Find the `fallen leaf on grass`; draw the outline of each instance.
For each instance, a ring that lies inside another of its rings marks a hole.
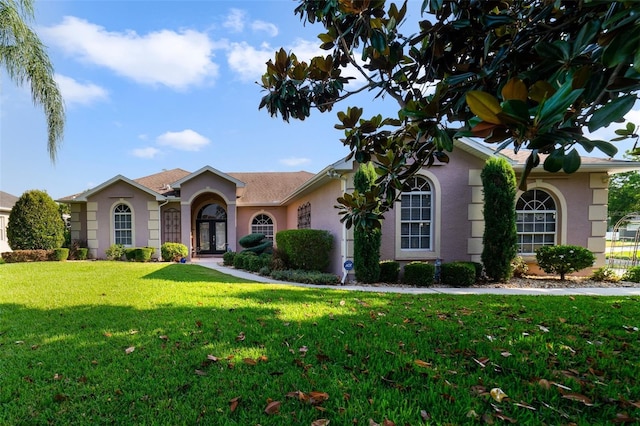
[[[219,360],[219,358],[213,355],[207,355],[207,359],[210,361],[214,362],[218,362]]]
[[[503,399],[508,398],[507,394],[502,390],[499,388],[495,388],[491,389],[490,394],[493,399],[498,402],[502,402]]]
[[[631,417],[626,413],[617,413],[615,418],[610,421],[613,423],[635,423],[639,421],[640,419],[632,417]]]
[[[497,413],[493,415],[495,416],[495,417],[513,424],[517,423],[517,420],[509,417],[505,415],[500,413]]]
[[[244,358],[243,361],[245,364],[253,366],[257,365],[257,361],[251,358]]]
[[[63,394],[60,393],[55,395],[54,396],[53,398],[55,402],[63,402],[68,400],[70,396]]]
[[[207,376],[207,373],[204,371],[197,369],[196,368],[195,373],[196,375],[201,376]]]
[[[426,368],[431,368],[432,366],[432,364],[428,362],[426,362],[418,359],[414,361],[415,364],[421,367]]]
[[[166,335],[162,335],[158,337],[160,338],[159,339],[166,341],[168,341],[168,336]]]
[[[135,351],[135,347],[131,346],[133,347],[128,347],[125,351],[126,354],[130,354]]]
[[[233,412],[235,411],[239,403],[239,401],[240,397],[235,397],[229,401],[230,407],[230,411]]]
[[[574,401],[581,402],[586,406],[593,406],[592,402],[589,398],[584,395],[572,393],[567,393],[562,395],[563,398],[568,399]]]
[[[238,336],[234,339],[237,341],[244,341],[246,337],[244,333],[245,332],[240,332]]]
[[[311,426],[325,426],[329,425],[330,421],[327,419],[317,419],[311,423]]]
[[[280,409],[281,403],[280,401],[273,401],[269,402],[265,409],[265,413],[271,415],[276,414],[278,413]]]
[[[534,411],[536,411],[536,408],[524,402],[520,402],[518,403],[514,403],[514,405],[519,407],[528,409]]]

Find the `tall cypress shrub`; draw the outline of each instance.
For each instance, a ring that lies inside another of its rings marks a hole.
[[[34,250],[41,249],[46,250],[60,248],[64,241],[65,226],[57,204],[46,192],[38,190],[32,190],[24,193],[13,206],[7,224],[7,235],[9,246],[14,250]]]
[[[355,225],[354,230],[354,262],[355,276],[357,281],[365,283],[369,283],[378,282],[380,275],[380,261],[381,229]],[[369,190],[374,184],[377,176],[372,162],[360,165],[354,176],[354,184],[355,190],[361,193]]]
[[[483,212],[485,224],[483,239],[484,248],[481,257],[487,276],[494,281],[506,281],[511,278],[513,273],[511,263],[517,254],[517,237],[515,203],[515,199],[517,191],[515,172],[506,159],[492,156],[486,163],[481,173],[484,195],[484,205]]]

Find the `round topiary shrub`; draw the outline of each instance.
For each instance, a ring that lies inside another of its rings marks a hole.
[[[237,253],[232,251],[228,251],[223,254],[223,265],[226,266],[234,266],[234,259]]]
[[[163,261],[169,261],[178,262],[183,258],[187,257],[188,253],[188,248],[184,244],[172,242],[167,242],[161,245],[161,257]]]
[[[555,246],[543,246],[536,250],[536,259],[539,267],[547,273],[559,274],[561,280],[565,280],[565,275],[582,270],[593,265],[595,261],[595,257],[593,253],[587,249],[579,246],[569,245],[559,245]]]
[[[435,269],[434,265],[424,262],[412,262],[405,265],[404,270],[403,282],[407,284],[419,286],[430,286],[434,284]]]
[[[45,191],[32,190],[24,193],[13,206],[7,224],[7,237],[9,246],[14,250],[49,250],[61,247],[65,239],[65,226],[58,205]]]

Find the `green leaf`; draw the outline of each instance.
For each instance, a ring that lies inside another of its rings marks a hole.
[[[633,94],[632,94],[615,99],[603,107],[595,111],[588,124],[589,132],[593,132],[598,129],[607,126],[613,122],[621,119],[632,109],[637,97]]]
[[[598,149],[609,157],[614,157],[618,152],[618,148],[609,142],[601,140],[593,140],[592,142],[597,149],[598,147]]]
[[[552,126],[557,122],[562,121],[564,115],[568,109],[582,93],[584,89],[572,90],[572,81],[570,80],[562,85],[559,90],[554,93],[543,105],[538,116],[541,127],[548,126]]]
[[[543,165],[544,170],[554,173],[559,171],[563,168],[564,150],[562,149],[555,149],[545,160]]]
[[[373,29],[371,36],[371,44],[375,50],[382,54],[385,51],[387,46],[385,33],[378,29]]]
[[[626,32],[620,32],[604,49],[602,55],[602,62],[606,67],[611,68],[628,60],[630,65],[631,61],[631,56],[636,54],[638,47],[638,43],[640,39],[640,31],[635,31],[635,34],[629,34]]]
[[[582,53],[595,37],[600,29],[600,21],[596,19],[594,20],[588,20],[582,27],[578,33],[574,42],[573,47],[573,55],[577,56]]]
[[[570,174],[576,172],[580,167],[581,163],[581,159],[579,154],[574,147],[568,154],[564,156],[562,164],[562,168],[565,173]]]

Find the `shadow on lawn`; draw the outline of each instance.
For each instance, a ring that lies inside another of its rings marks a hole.
[[[244,284],[254,282],[222,273],[218,271],[198,265],[192,264],[182,264],[178,263],[168,265],[143,277],[145,279],[150,279],[165,280],[179,282],[200,282],[204,281],[220,283],[240,283]]]

